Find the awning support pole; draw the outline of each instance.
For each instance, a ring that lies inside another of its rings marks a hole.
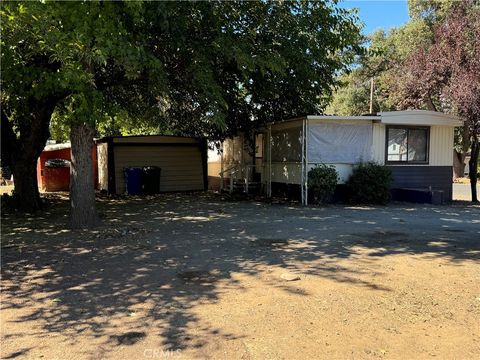
[[[271,125],[269,125],[268,128],[268,177],[267,192],[267,196],[269,199],[272,195],[271,183],[272,181],[272,170],[271,166],[272,162],[271,145]]]
[[[301,168],[301,204],[305,206],[305,131],[306,127],[305,118],[302,122],[302,134],[301,151],[302,155]]]
[[[304,174],[305,183],[304,188],[305,186],[305,206],[309,205],[308,204],[308,173],[309,169],[308,148],[308,134],[309,130],[308,123],[308,116],[305,121],[305,176]]]

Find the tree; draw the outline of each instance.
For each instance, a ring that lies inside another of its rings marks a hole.
[[[478,201],[476,187],[478,177],[477,168],[479,155],[480,117],[480,7],[473,2],[459,3],[437,28],[435,32],[433,45],[426,50],[420,49],[414,52],[404,67],[406,81],[402,89],[405,99],[402,105],[408,107],[434,100],[444,108],[459,115],[465,122],[463,137],[464,144],[470,143],[471,157],[469,164],[472,199],[473,203]]]
[[[41,206],[36,177],[36,161],[49,137],[49,126],[52,114],[61,119],[63,128],[71,128],[72,144],[87,134],[91,138],[83,144],[91,143],[97,122],[105,112],[119,110],[121,102],[110,95],[114,87],[126,87],[130,93],[136,91],[132,84],[140,77],[151,83],[150,90],[158,89],[163,84],[161,80],[162,70],[159,61],[142,50],[143,39],[139,35],[144,25],[137,22],[141,9],[140,3],[95,3],[91,2],[61,3],[50,2],[46,3],[33,2],[29,3],[2,3],[2,56],[3,68],[1,81],[2,119],[2,159],[8,159],[12,167],[15,181],[15,196],[21,210],[37,211]],[[80,185],[84,180],[93,183],[89,176],[77,176],[77,162],[92,161],[85,154],[92,150],[84,150],[83,156],[79,156],[77,144],[72,146],[73,154],[72,178],[77,177],[72,183],[72,193],[78,192],[77,186],[85,189],[86,184]],[[81,203],[88,197],[82,196],[80,202],[72,203],[72,219],[78,219],[83,210]],[[89,166],[79,165],[83,169]]]
[[[460,3],[454,0],[409,0],[408,2],[410,17],[416,21],[422,21],[430,30],[430,45],[433,43],[434,29],[442,24],[446,18]],[[464,177],[465,158],[470,148],[470,140],[468,124],[466,122],[463,128],[455,128],[454,164],[453,162],[454,177]],[[436,98],[432,95],[426,99],[424,103],[416,106],[423,106],[430,110],[449,112],[459,116],[452,107]],[[402,66],[399,66],[401,72],[403,71]],[[403,96],[401,89],[398,93]],[[417,50],[414,46],[411,51]],[[401,103],[402,99],[399,99],[399,104]]]
[[[358,70],[353,70],[351,73],[339,75],[338,80],[338,87],[335,91],[330,102],[325,111],[327,114],[345,116],[358,115],[362,115],[369,112],[370,91],[370,81],[373,79],[368,79],[361,74]],[[383,107],[379,104],[378,97],[378,87],[376,88],[373,105],[373,112],[379,111]]]
[[[376,31],[368,36],[368,51],[358,58],[356,67],[339,76],[340,85],[336,90],[326,112],[341,115],[359,115],[368,113],[370,105],[370,91],[371,81],[374,80],[373,112],[395,110],[401,100],[396,89],[396,84],[401,83],[403,79],[400,67],[413,49],[421,47],[426,49],[431,43],[431,31],[423,19],[415,19],[400,27],[391,29],[388,33],[383,30]]]
[[[21,208],[28,211],[35,211],[41,207],[36,174],[36,162],[49,136],[48,125],[57,103],[66,97],[70,92],[68,85],[68,73],[60,72],[61,64],[58,58],[52,57],[43,51],[43,45],[38,38],[38,34],[43,31],[38,27],[26,25],[26,19],[30,17],[23,4],[2,4],[2,34],[1,43],[2,59],[1,96],[2,158],[12,169],[15,181],[15,195]],[[15,12],[9,10],[15,6]],[[28,22],[36,21],[30,18]]]
[[[434,44],[434,29],[442,24],[446,18],[457,6],[462,5],[458,1],[450,0],[409,0],[408,4],[411,19],[407,24],[393,29],[386,33],[382,30],[369,35],[370,43],[369,50],[364,57],[360,57],[358,67],[354,68],[350,74],[342,74],[340,78],[341,86],[337,89],[327,110],[328,112],[343,115],[360,114],[367,113],[369,108],[369,82],[374,78],[375,86],[373,106],[374,112],[400,109],[405,107],[405,96],[409,95],[405,85],[407,78],[405,74],[405,63],[412,57],[414,52],[425,51]],[[464,160],[470,148],[470,130],[467,121],[464,127],[455,129],[454,163],[454,177],[463,177],[465,165]],[[410,106],[418,108],[445,112],[460,116],[452,106],[432,93]]]
[[[443,21],[445,18],[451,11],[454,7],[458,1],[454,0],[408,0],[409,14],[411,18],[416,20],[420,19],[425,21],[431,29],[437,24]]]
[[[335,10],[329,3],[295,1],[282,3],[268,2],[231,2],[191,4],[172,4],[168,10],[170,19],[175,19],[175,25],[168,30],[170,34],[160,31],[154,35],[158,39],[167,36],[181,39],[179,43],[165,43],[172,57],[168,57],[166,68],[174,70],[168,75],[170,84],[165,117],[172,128],[186,134],[207,136],[218,141],[239,131],[249,132],[268,121],[283,119],[301,114],[321,111],[335,81],[334,74],[352,62],[354,54],[359,51],[360,36],[355,16],[341,9]],[[190,35],[183,38],[177,33]],[[180,121],[188,116],[189,122]]]
[[[84,214],[94,212],[94,196],[77,196],[89,190],[90,174],[87,173],[91,140],[96,129],[103,128],[102,121],[119,117],[137,122],[150,116],[151,122],[174,133],[209,136],[213,139],[220,139],[240,131],[249,131],[266,122],[320,110],[329,96],[336,72],[348,64],[359,49],[359,31],[356,17],[345,10],[335,9],[331,3],[294,1],[282,3],[265,2],[129,3],[104,2],[7,4],[3,15],[8,22],[5,27],[9,35],[5,40],[12,54],[11,81],[16,82],[15,73],[26,53],[44,53],[47,59],[58,59],[58,67],[53,74],[64,73],[69,82],[57,75],[53,76],[54,88],[67,89],[65,96],[55,101],[50,115],[60,127],[69,128],[73,155],[71,203],[73,226],[90,226],[96,217]],[[17,121],[15,103],[8,102],[7,120],[13,125]],[[14,41],[15,36],[30,39],[27,49]],[[17,93],[13,83],[6,93],[5,100]],[[26,116],[26,121],[33,125],[36,116]],[[48,132],[48,120],[41,124],[44,132]],[[28,87],[32,88],[35,80],[29,78]],[[36,31],[22,33],[24,28]]]

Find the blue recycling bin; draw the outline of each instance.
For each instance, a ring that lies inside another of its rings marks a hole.
[[[124,169],[124,173],[125,185],[126,193],[130,195],[138,195],[142,194],[143,174],[143,168],[139,167],[129,167]]]

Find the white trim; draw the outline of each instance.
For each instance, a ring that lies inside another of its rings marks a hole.
[[[380,116],[342,116],[322,115],[308,115],[306,120],[366,120],[371,121],[376,120],[380,120]]]
[[[384,124],[425,125],[435,125],[458,126],[463,126],[463,120],[451,115],[439,112],[424,110],[407,110],[403,111],[380,112],[376,115],[356,116],[317,115],[310,115],[268,123],[270,125],[274,125],[276,126],[305,119],[308,120],[328,120],[351,121],[377,121]]]
[[[442,126],[452,126],[454,127],[463,125],[463,121],[458,118],[457,117],[439,112],[423,110],[407,110],[405,111],[401,111],[383,112],[379,113],[381,117],[381,123],[395,125],[428,125],[433,126],[437,125]]]
[[[380,123],[380,117],[375,120],[366,119],[358,119],[354,120],[350,119],[341,119],[341,120],[329,118],[317,119],[308,119],[309,125],[326,124],[350,125],[357,124],[367,124]]]

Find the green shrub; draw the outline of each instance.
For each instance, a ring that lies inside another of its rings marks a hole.
[[[353,203],[374,204],[386,204],[390,199],[390,186],[392,179],[392,175],[391,171],[388,167],[371,162],[366,163],[362,163],[354,167],[353,172],[346,184],[347,186],[349,197],[349,201]]]
[[[331,201],[337,184],[338,178],[338,174],[334,166],[328,166],[324,164],[317,165],[308,172],[308,187],[313,197],[315,203],[325,203]]]

